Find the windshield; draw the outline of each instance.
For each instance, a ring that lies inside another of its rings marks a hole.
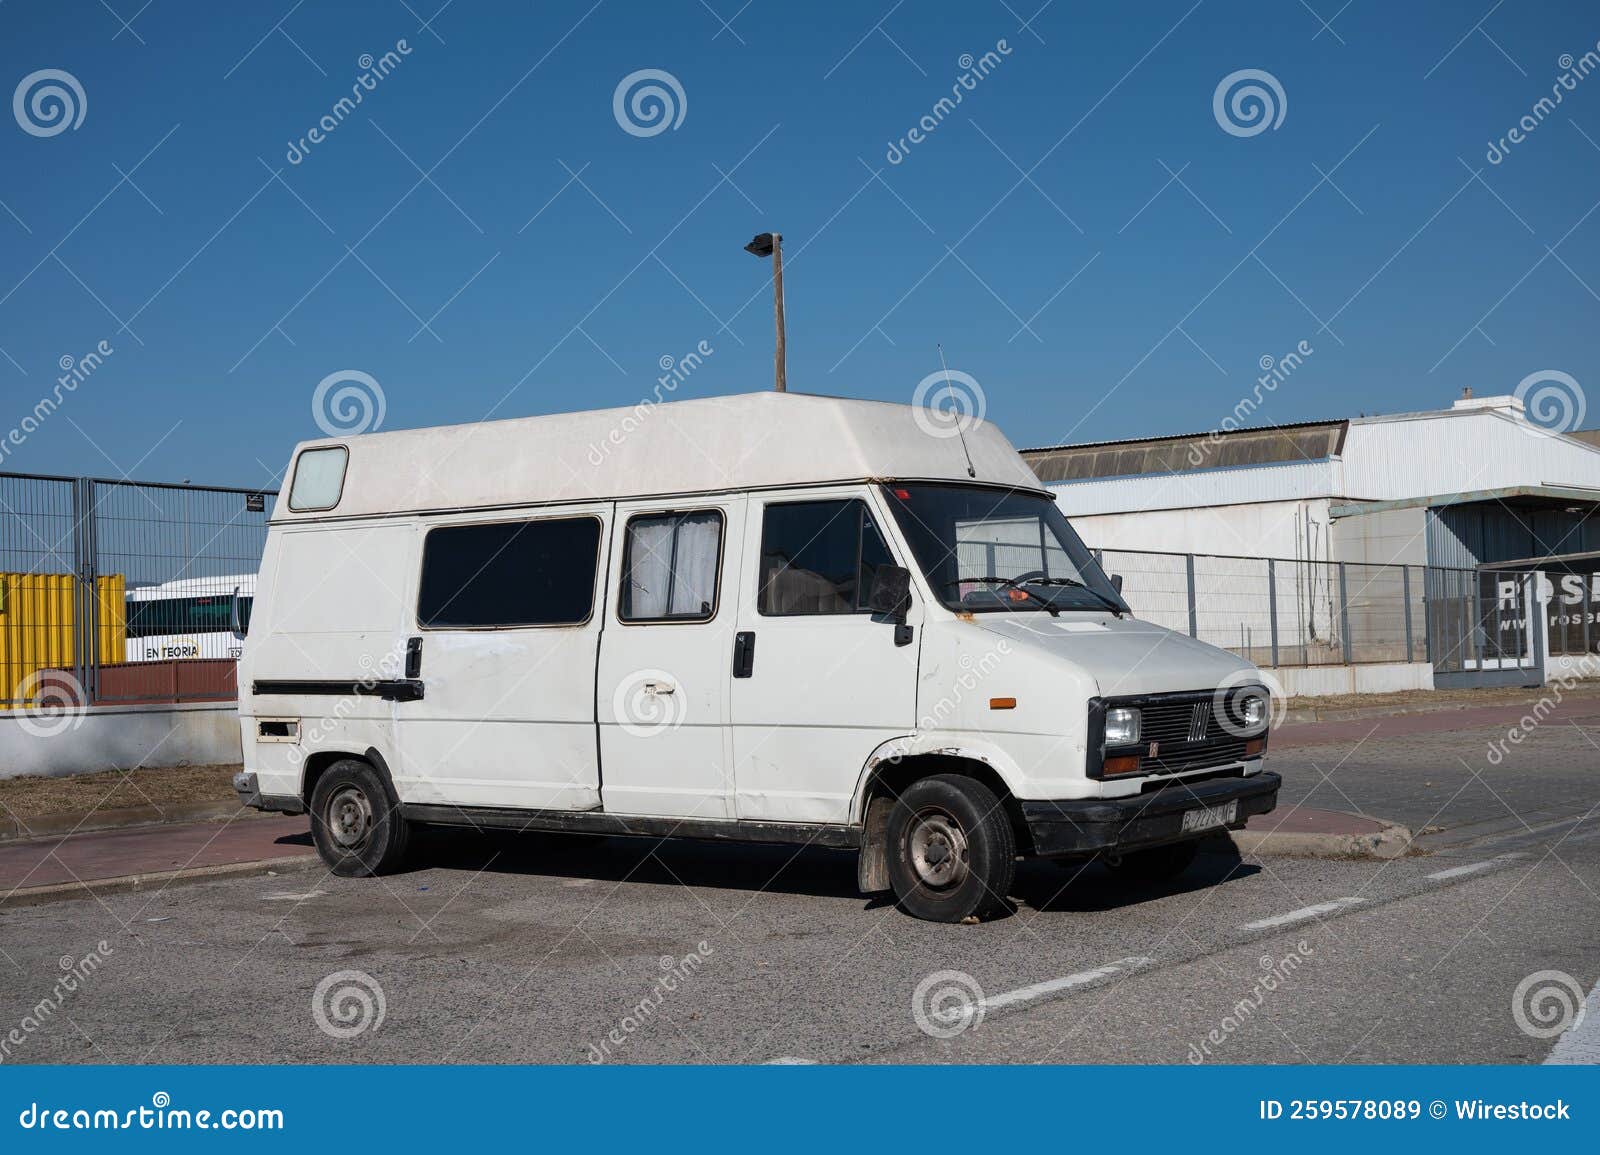
[[[1127,612],[1127,607],[1051,498],[1033,494],[953,485],[912,483],[887,485],[884,490],[899,525],[930,585],[946,607],[965,612],[1093,610]]]

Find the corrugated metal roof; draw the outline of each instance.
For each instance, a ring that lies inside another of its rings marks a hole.
[[[1049,483],[1184,472],[1205,469],[1234,468],[1290,462],[1315,462],[1329,459],[1341,452],[1349,421],[1305,422],[1301,423],[1125,441],[1102,442],[1019,451],[1043,482]]]

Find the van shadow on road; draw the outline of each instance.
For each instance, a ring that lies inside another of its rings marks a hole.
[[[424,828],[412,845],[407,872],[447,869],[505,875],[543,876],[642,885],[690,886],[723,890],[856,900],[869,910],[894,904],[891,895],[862,895],[857,888],[855,852],[822,848],[751,844],[726,845],[708,841],[529,832],[520,834]],[[1013,891],[1014,905],[1039,913],[1092,913],[1124,908],[1191,892],[1259,873],[1260,867],[1244,863],[1228,842],[1202,852],[1190,869],[1176,879],[1159,883],[1135,883],[1121,878],[1099,863],[1062,865],[1035,860],[1019,863]]]

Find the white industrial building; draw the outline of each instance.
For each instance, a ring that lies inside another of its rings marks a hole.
[[[1465,397],[1447,409],[1135,440],[1049,447],[1022,451],[1088,545],[1107,552],[1107,569],[1126,571],[1134,611],[1165,621],[1187,615],[1190,632],[1239,650],[1265,665],[1330,665],[1389,660],[1418,667],[1399,681],[1429,686],[1444,647],[1475,671],[1494,665],[1495,629],[1510,630],[1523,645],[1519,622],[1485,623],[1489,607],[1459,614],[1451,598],[1508,589],[1511,572],[1541,572],[1546,600],[1554,582],[1558,609],[1538,643],[1549,653],[1592,652],[1600,640],[1600,469],[1600,433],[1555,434],[1531,422],[1517,397]],[[1127,550],[1206,556],[1206,561],[1147,558]],[[1242,559],[1276,559],[1268,577],[1258,574],[1264,563]],[[1250,592],[1270,585],[1272,599]]]

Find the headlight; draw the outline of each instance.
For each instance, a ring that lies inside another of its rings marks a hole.
[[[1105,744],[1111,747],[1131,745],[1138,742],[1140,734],[1140,712],[1137,708],[1120,707],[1107,710],[1105,717]]]
[[[1247,730],[1253,731],[1264,727],[1267,720],[1268,710],[1268,697],[1261,693],[1252,693],[1241,697],[1238,701],[1237,706],[1241,722]]]

